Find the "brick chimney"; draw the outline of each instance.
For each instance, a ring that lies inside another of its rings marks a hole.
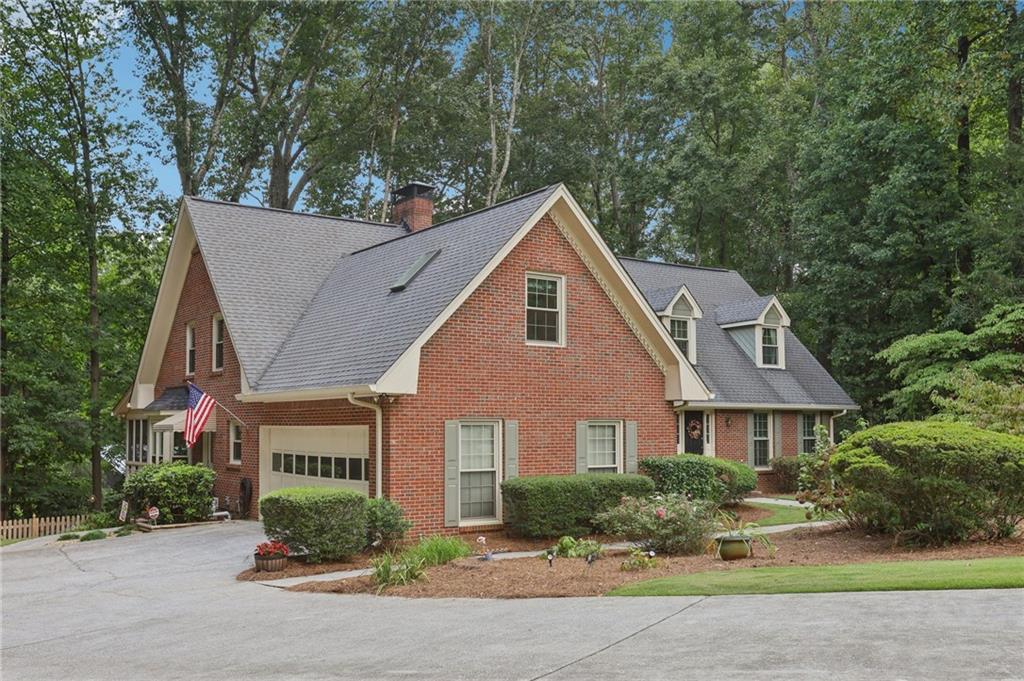
[[[424,183],[412,182],[393,192],[392,199],[391,222],[398,224],[404,224],[410,232],[415,232],[431,226],[434,206],[433,197],[434,187]]]

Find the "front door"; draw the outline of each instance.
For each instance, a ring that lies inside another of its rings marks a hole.
[[[683,424],[682,422],[684,445],[684,451],[688,453],[699,454],[704,454],[704,415],[702,411],[686,411],[683,415]]]

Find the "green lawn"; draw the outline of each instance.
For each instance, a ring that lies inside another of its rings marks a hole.
[[[799,507],[794,507],[761,503],[745,503],[744,505],[760,509],[764,509],[773,512],[771,516],[755,521],[758,526],[765,527],[775,525],[809,522],[806,516],[806,509]]]
[[[5,546],[16,543],[20,541],[22,541],[22,539],[0,539],[0,547]]]
[[[1024,556],[971,560],[909,561],[822,566],[751,568],[680,575],[628,584],[614,590],[608,595],[621,596],[660,596],[762,594],[870,591],[933,590],[995,588],[1024,588]]]

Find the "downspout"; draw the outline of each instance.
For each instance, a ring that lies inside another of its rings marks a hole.
[[[382,422],[382,407],[378,404],[373,403],[360,400],[354,397],[353,393],[348,393],[347,398],[350,403],[357,406],[374,410],[375,414],[375,446],[376,450],[375,457],[375,497],[379,499],[383,498],[382,489],[382,453],[383,445]]]
[[[834,423],[837,418],[840,418],[848,413],[850,409],[844,409],[837,414],[830,416],[830,440],[833,445],[835,444],[835,434]]]

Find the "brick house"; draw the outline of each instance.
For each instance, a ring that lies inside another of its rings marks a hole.
[[[564,186],[552,186],[433,226],[430,187],[415,183],[396,192],[391,223],[376,223],[184,198],[135,381],[117,411],[126,420],[128,469],[174,458],[206,463],[217,471],[215,493],[221,506],[237,512],[241,502],[280,487],[311,484],[347,487],[398,501],[419,531],[468,531],[501,524],[500,480],[522,475],[636,471],[638,458],[691,451],[749,461],[765,471],[772,457],[798,451],[807,428],[855,406],[788,329],[789,319],[775,298],[758,298],[737,273],[615,258]],[[182,434],[188,381],[212,395],[219,403],[200,442],[186,451]]]

